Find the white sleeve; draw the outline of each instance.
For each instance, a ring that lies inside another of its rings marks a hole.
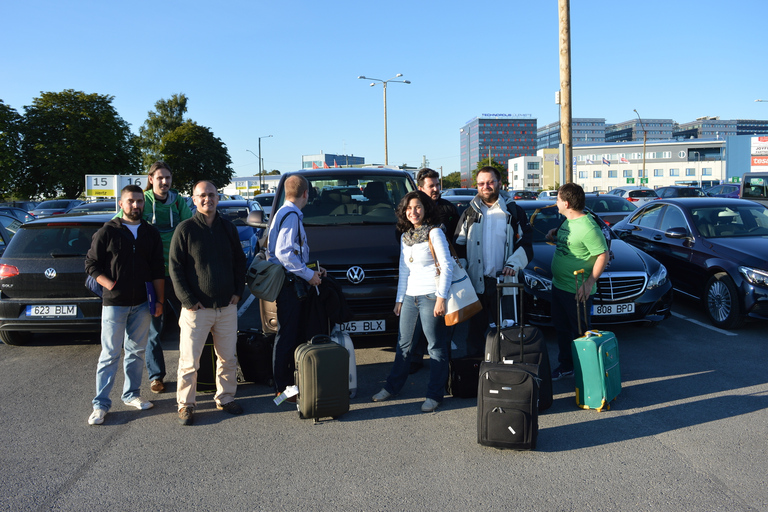
[[[436,295],[441,298],[448,298],[452,279],[453,267],[452,263],[453,259],[451,256],[449,247],[445,235],[441,229],[437,228],[431,230],[429,234],[431,242],[435,252],[435,256],[440,266],[440,276],[437,288]]]
[[[396,298],[396,303],[403,303],[407,287],[408,278],[410,273],[410,268],[405,264],[404,245],[402,241],[402,234],[401,237],[401,248],[399,262],[398,284]]]

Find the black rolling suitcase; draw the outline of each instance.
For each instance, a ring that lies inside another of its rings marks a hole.
[[[485,361],[490,361],[493,344],[498,342],[501,361],[515,361],[538,365],[539,369],[539,412],[543,411],[551,407],[553,400],[553,391],[551,375],[551,367],[546,342],[540,330],[536,326],[524,325],[523,303],[524,297],[520,297],[520,306],[518,310],[517,295],[514,295],[514,308],[516,325],[491,332],[487,335],[485,350]],[[525,348],[524,355],[521,359],[520,340],[521,336]],[[500,294],[496,297],[501,311],[501,299]],[[497,320],[497,326],[501,323],[500,311]],[[522,288],[518,289],[522,295]]]
[[[216,367],[217,357],[215,353],[212,335],[209,333],[202,351],[200,359],[200,365],[197,372],[197,379],[196,388],[197,392],[209,393],[216,391]]]
[[[333,342],[328,335],[316,335],[308,342],[297,347],[295,351],[295,383],[299,391],[297,402],[300,417],[304,419],[313,418],[316,422],[321,418],[327,417],[336,418],[349,411],[350,394],[349,389],[349,353],[345,347]]]
[[[252,329],[245,331],[239,331],[237,339],[237,358],[244,382],[251,382],[271,386],[273,385],[273,371],[272,367],[273,351],[275,337],[275,333],[265,333],[256,329]]]
[[[449,374],[446,386],[446,393],[456,398],[476,398],[478,389],[479,367],[481,362],[483,362],[483,358],[479,356],[467,356],[449,360]]]
[[[502,360],[498,340],[502,337],[496,336],[491,343],[489,361],[481,362],[478,389],[477,422],[478,443],[487,446],[520,450],[535,450],[538,432],[539,369],[538,365],[516,361]],[[520,336],[520,352],[525,360],[524,339]],[[498,284],[499,287],[515,286],[522,288],[522,284]]]

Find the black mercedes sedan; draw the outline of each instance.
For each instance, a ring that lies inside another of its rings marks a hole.
[[[675,290],[702,301],[706,313],[713,325],[722,328],[738,328],[748,317],[768,319],[768,208],[752,201],[737,198],[695,198],[661,199],[646,205],[613,227],[620,238],[659,260],[667,267]]]
[[[592,325],[599,325],[639,322],[653,325],[670,316],[673,296],[672,286],[668,279],[667,270],[654,258],[618,239],[611,229],[599,216],[587,209],[586,211],[601,228],[608,242],[610,257],[608,265],[598,281],[592,309]],[[528,216],[533,230],[534,257],[524,270],[525,289],[528,293],[526,300],[526,316],[529,322],[540,325],[552,325],[550,308],[552,281],[551,262],[556,246],[545,238],[550,229],[558,227],[564,219],[551,200],[543,201],[518,201]]]

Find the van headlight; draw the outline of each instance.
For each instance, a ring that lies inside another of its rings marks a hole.
[[[651,276],[648,282],[648,289],[653,289],[657,287],[661,286],[667,282],[667,273],[666,269],[664,265],[660,265],[659,269]]]
[[[753,285],[768,286],[768,272],[764,270],[755,269],[750,267],[742,266],[738,267],[739,272],[743,275],[748,282]]]

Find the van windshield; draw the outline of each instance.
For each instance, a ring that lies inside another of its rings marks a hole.
[[[768,197],[768,190],[766,190],[766,178],[762,177],[750,177],[746,176],[744,182],[742,196],[744,198],[764,198]]]
[[[309,183],[309,195],[307,205],[302,209],[304,225],[383,224],[395,224],[397,220],[395,210],[401,199],[409,192],[415,189],[412,183],[404,176],[351,175],[336,176],[330,174],[326,176],[320,175],[305,176]],[[282,189],[277,204],[283,204],[285,197]]]

